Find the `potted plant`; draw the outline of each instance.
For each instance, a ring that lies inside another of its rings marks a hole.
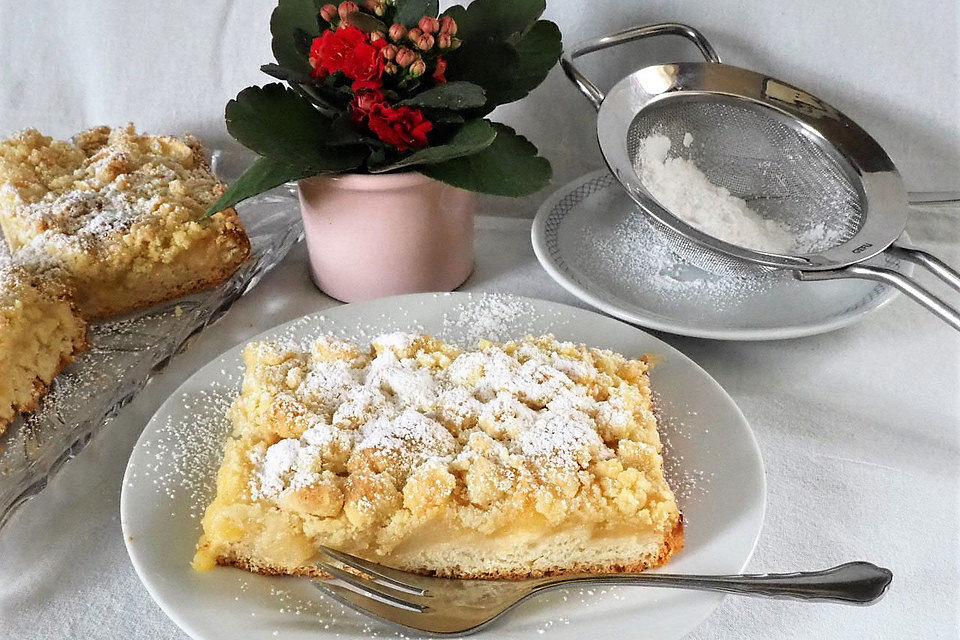
[[[260,156],[209,210],[215,212],[289,181],[297,180],[313,279],[324,292],[341,300],[352,301],[405,292],[454,289],[465,280],[473,266],[472,217],[475,193],[522,197],[547,185],[552,168],[531,143],[506,125],[485,118],[498,105],[518,100],[542,82],[561,54],[561,36],[555,23],[538,19],[545,8],[545,0],[480,0],[439,13],[437,0],[369,0],[320,5],[313,0],[280,0],[271,18],[272,47],[277,63],[264,65],[262,71],[286,83],[246,88],[225,106],[228,133]]]

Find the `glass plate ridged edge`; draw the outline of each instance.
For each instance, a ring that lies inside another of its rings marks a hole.
[[[34,413],[13,423],[0,438],[0,530],[8,522],[17,508],[44,489],[50,479],[98,433],[102,431],[112,417],[179,353],[188,348],[192,338],[218,319],[265,274],[278,264],[303,234],[298,203],[291,186],[287,185],[242,203],[236,208],[251,242],[250,258],[226,281],[209,289],[121,317],[91,323],[89,329],[90,350],[82,354],[55,379]],[[214,152],[214,167],[220,154]]]

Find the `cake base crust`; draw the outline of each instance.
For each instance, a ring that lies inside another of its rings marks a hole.
[[[684,529],[682,513],[676,526],[665,539],[658,553],[652,558],[639,560],[632,563],[605,565],[576,565],[529,572],[473,573],[464,573],[454,568],[437,577],[460,579],[506,580],[518,580],[569,575],[592,574],[636,573],[661,566],[667,563],[673,555],[684,548]],[[218,566],[230,566],[266,576],[279,576],[284,575],[325,579],[332,577],[314,566],[305,566],[290,570],[278,566],[260,563],[247,558],[220,555],[215,559]],[[426,571],[412,572],[436,577],[436,572]]]

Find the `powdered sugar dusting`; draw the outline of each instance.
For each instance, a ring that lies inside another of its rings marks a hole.
[[[510,295],[486,293],[476,297],[468,304],[460,305],[443,318],[444,332],[456,334],[459,338],[458,343],[471,346],[483,339],[494,341],[503,341],[516,336],[516,327],[528,326],[538,317],[535,308],[525,300]]]
[[[318,412],[310,415],[315,424],[298,438],[284,438],[261,453],[255,450],[251,457],[255,470],[249,489],[254,499],[282,500],[286,494],[317,481],[316,471],[332,444],[340,451],[397,453],[392,464],[407,476],[423,464],[455,465],[476,452],[469,447],[470,434],[455,434],[469,446],[463,447],[444,423],[454,418],[457,424],[477,422],[476,432],[486,434],[503,445],[503,458],[514,456],[513,465],[532,463],[534,468],[560,468],[572,471],[588,468],[592,461],[608,459],[616,455],[599,435],[595,415],[622,423],[630,417],[616,399],[598,401],[571,378],[586,379],[595,372],[583,362],[558,354],[554,349],[575,348],[573,344],[546,339],[549,350],[526,341],[512,355],[496,344],[461,353],[444,369],[421,366],[414,351],[420,336],[399,331],[372,338],[376,356],[361,366],[349,367],[344,360],[315,362],[305,376],[298,365],[287,373],[283,382],[298,397],[310,401]],[[322,344],[352,350],[352,344],[321,339]],[[264,353],[271,352],[269,343],[253,347]],[[325,414],[334,413],[329,425]]]
[[[641,141],[635,164],[637,172],[647,190],[667,211],[694,227],[716,238],[735,245],[773,253],[785,253],[794,248],[795,241],[789,230],[776,221],[764,218],[750,208],[746,201],[731,194],[727,189],[713,184],[692,160],[669,155],[671,148],[671,138],[661,134],[653,134]],[[684,146],[690,146],[685,135]]]
[[[720,276],[708,273],[686,263],[670,250],[667,239],[639,210],[608,228],[594,226],[584,229],[577,242],[576,260],[594,274],[605,274],[614,281],[602,286],[635,289],[639,291],[654,289],[684,300],[696,300],[708,297],[712,305],[735,306],[751,296],[760,294],[789,278],[789,274],[777,271],[749,277]]]

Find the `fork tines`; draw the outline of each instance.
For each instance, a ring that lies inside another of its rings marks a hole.
[[[371,610],[370,599],[388,606],[414,613],[422,613],[429,608],[428,601],[429,595],[426,590],[410,583],[418,577],[411,574],[379,565],[349,554],[322,546],[322,554],[348,568],[341,568],[325,560],[317,561],[316,566],[333,578],[313,583],[319,588],[325,589],[346,602],[350,606]]]

